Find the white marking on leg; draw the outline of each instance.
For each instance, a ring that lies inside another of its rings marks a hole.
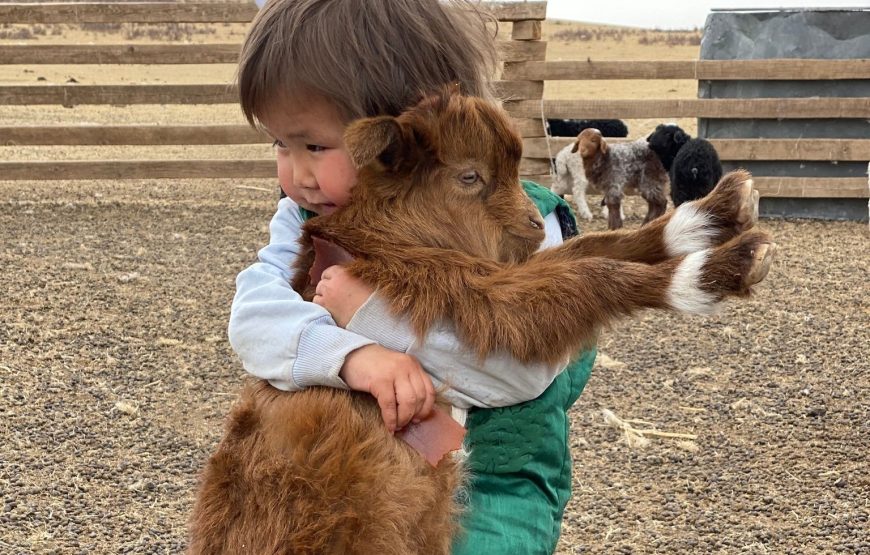
[[[712,246],[716,230],[709,215],[701,210],[693,203],[686,203],[677,208],[664,230],[664,241],[666,250],[669,256],[680,256],[694,253]]]
[[[702,269],[712,252],[708,249],[695,252],[687,255],[677,268],[673,276],[672,281],[667,291],[667,299],[670,306],[675,309],[683,312],[706,315],[715,313],[718,307],[715,297],[700,288],[701,281],[703,274]]]
[[[587,220],[592,220],[593,216],[589,208],[585,194],[587,182],[582,178],[575,177],[573,189],[574,201],[579,213],[580,217]]]

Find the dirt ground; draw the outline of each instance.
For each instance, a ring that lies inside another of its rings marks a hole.
[[[226,341],[225,330],[236,273],[252,261],[267,237],[266,225],[274,207],[274,186],[269,182],[154,182],[0,183],[0,259],[5,291],[0,301],[0,553],[176,553],[181,550],[197,472],[212,449],[243,374]],[[573,410],[574,497],[568,508],[558,553],[868,553],[870,406],[868,232],[866,224],[765,220],[781,247],[775,266],[753,300],[729,304],[716,318],[700,319],[650,312],[604,333],[597,366],[588,388]],[[650,437],[642,447],[603,417],[604,408],[636,427],[693,437]],[[638,226],[643,209],[631,199],[628,226]],[[600,217],[584,228],[591,231],[605,228]]]
[[[272,181],[161,181],[107,182],[0,182],[0,481],[0,553],[179,553],[185,545],[185,524],[199,470],[213,448],[244,373],[228,345],[225,331],[236,277],[266,241],[277,189]],[[764,221],[781,246],[775,266],[752,300],[728,304],[718,317],[699,319],[649,312],[604,333],[595,374],[572,412],[574,494],[565,517],[558,553],[870,553],[870,484],[867,455],[870,450],[870,247],[867,224],[795,221]],[[236,107],[45,107],[0,108],[3,124],[242,122]],[[265,156],[267,146],[240,147],[70,148],[0,146],[2,160]],[[1,83],[91,82],[108,74],[118,82],[198,82],[205,78],[186,67],[143,73],[144,68],[3,66]],[[550,58],[690,59],[698,46],[645,45],[605,34],[599,42],[550,41]],[[548,83],[547,98],[694,97],[694,82]],[[630,198],[628,226],[638,226],[645,209]],[[655,122],[629,122],[633,137],[642,136]],[[198,40],[239,40],[237,28]],[[67,30],[33,38],[42,42],[68,40]],[[218,83],[231,77],[232,68],[220,66],[210,76]],[[546,37],[565,29],[548,22]],[[600,217],[583,229],[604,230]],[[692,120],[680,123],[692,133]]]

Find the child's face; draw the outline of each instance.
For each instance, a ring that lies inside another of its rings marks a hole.
[[[356,171],[346,150],[343,139],[345,125],[334,106],[323,97],[316,95],[295,95],[291,102],[282,102],[259,120],[275,140],[278,179],[284,193],[302,207],[319,214],[328,214],[349,201],[350,191],[356,180]]]

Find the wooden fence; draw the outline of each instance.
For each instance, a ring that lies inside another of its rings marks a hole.
[[[543,100],[544,81],[599,79],[795,80],[870,79],[870,60],[622,61],[545,61],[546,43],[540,39],[547,2],[489,3],[498,20],[511,24],[510,39],[499,41],[498,48],[504,67],[497,89],[524,136],[524,158],[520,171],[525,177],[549,184],[549,155],[568,143],[568,138],[547,139],[541,117],[576,118],[653,118],[663,120],[682,117],[726,118],[870,118],[870,98],[623,100]],[[90,23],[247,23],[255,16],[256,6],[252,3],[73,3],[0,4],[0,23],[56,24]],[[223,145],[264,143],[266,138],[244,125],[140,125],[0,126],[0,145]],[[250,160],[182,160],[0,161],[0,179],[25,180],[155,178],[273,177],[275,172],[273,158]],[[39,105],[232,104],[238,100],[231,84],[155,85],[82,85],[78,84],[0,85],[0,105]],[[16,44],[0,46],[0,64],[199,64],[236,63],[240,44],[70,45]],[[723,160],[791,160],[870,161],[870,139],[724,139],[712,141]],[[756,183],[763,196],[833,198],[859,198],[868,197],[866,178],[837,178],[756,177]]]

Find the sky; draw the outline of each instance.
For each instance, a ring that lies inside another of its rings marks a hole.
[[[870,8],[870,0],[754,0],[681,0],[677,1],[665,0],[548,0],[547,19],[566,19],[589,22],[662,29],[681,29],[702,28],[711,8],[804,8],[815,7],[858,8]]]

